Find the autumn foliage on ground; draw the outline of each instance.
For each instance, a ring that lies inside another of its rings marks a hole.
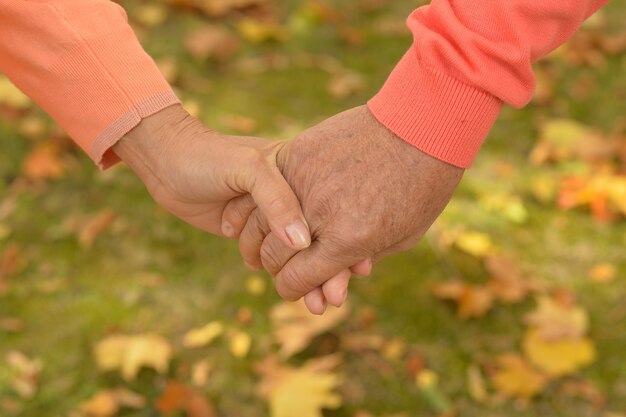
[[[353,280],[349,304],[319,317],[310,315],[302,303],[282,303],[265,273],[252,274],[241,265],[236,245],[191,229],[156,207],[133,174],[123,166],[99,173],[58,127],[4,77],[0,76],[0,267],[0,415],[90,417],[143,416],[399,417],[418,416],[577,416],[626,417],[626,279],[626,76],[626,2],[617,0],[587,23],[574,38],[537,65],[537,90],[532,103],[524,110],[505,109],[483,150],[447,210],[416,248],[381,262],[370,278]],[[214,129],[235,133],[287,138],[329,115],[367,101],[411,42],[403,21],[416,2],[228,0],[123,1],[135,31],[189,110]]]

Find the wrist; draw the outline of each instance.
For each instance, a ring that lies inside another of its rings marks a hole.
[[[145,118],[134,128],[125,135],[113,146],[113,150],[126,164],[130,166],[145,183],[160,180],[159,174],[167,170],[168,160],[172,153],[177,137],[186,121],[193,118],[179,105],[173,105]]]

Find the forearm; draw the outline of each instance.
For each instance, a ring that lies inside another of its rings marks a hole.
[[[103,168],[118,160],[109,148],[144,118],[179,101],[152,60],[141,47],[128,23],[123,9],[115,3],[104,0],[84,0],[80,1],[60,0],[40,1],[0,0],[0,70],[56,120],[91,158]]]
[[[544,56],[567,40],[588,17],[609,0],[509,0],[505,1],[485,0],[464,1],[434,0],[431,4],[417,9],[407,20],[414,37],[413,45],[395,69],[380,92],[368,103],[370,109],[381,123],[405,140],[425,152],[451,164],[465,168],[469,166],[498,115],[504,102],[518,108],[524,106],[532,96],[535,85],[532,63]]]

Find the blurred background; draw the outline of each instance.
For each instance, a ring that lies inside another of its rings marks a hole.
[[[192,229],[157,207],[132,172],[122,164],[100,173],[45,114],[0,77],[0,416],[29,416],[350,417],[467,416],[626,416],[626,253],[626,0],[615,0],[587,22],[574,38],[537,65],[538,88],[532,103],[523,110],[505,108],[482,151],[445,213],[417,247],[377,264],[371,277],[352,280],[349,305],[319,318],[308,315],[300,304],[281,303],[267,274],[246,271],[234,243]],[[295,0],[148,0],[122,2],[141,42],[176,89],[186,108],[217,131],[285,139],[338,112],[364,103],[378,88],[412,41],[403,21],[419,1],[345,0],[340,2]]]

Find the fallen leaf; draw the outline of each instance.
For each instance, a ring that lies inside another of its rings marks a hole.
[[[506,354],[498,357],[497,362],[498,369],[491,377],[491,381],[498,392],[508,397],[516,398],[524,400],[528,400],[541,392],[547,384],[548,380],[546,376],[534,369],[520,356],[516,354]]]
[[[285,42],[289,37],[289,33],[287,29],[276,22],[272,21],[264,21],[248,18],[244,18],[237,23],[237,28],[242,37],[252,43],[261,43],[269,41],[274,41]]]
[[[34,397],[38,388],[41,372],[43,368],[43,364],[41,360],[28,358],[24,353],[16,350],[11,350],[6,355],[6,362],[10,371],[11,376],[10,381],[10,386],[21,398],[30,399]]]
[[[184,335],[183,346],[190,348],[201,347],[209,345],[211,343],[224,332],[224,327],[222,323],[218,321],[213,321],[200,328],[190,330]]]
[[[9,79],[5,77],[0,75],[0,105],[3,104],[15,109],[22,110],[30,108],[32,106],[32,102],[29,97],[20,91]]]
[[[478,403],[484,403],[487,399],[487,390],[484,378],[482,373],[479,367],[475,365],[471,365],[467,371],[467,380],[468,390],[470,395],[472,399]]]
[[[180,382],[171,380],[167,384],[163,393],[155,402],[155,408],[159,413],[167,415],[181,411],[185,412],[187,417],[215,417],[216,415],[213,407],[210,402],[206,398],[190,387]]]
[[[144,397],[124,388],[109,390],[103,390],[98,392],[91,398],[80,405],[80,412],[90,417],[113,417],[123,408],[142,409],[146,403]]]
[[[341,359],[337,356],[312,359],[300,368],[294,368],[287,365],[283,365],[273,358],[268,358],[256,368],[262,374],[262,380],[259,386],[260,393],[269,401],[270,417],[323,417],[322,409],[336,409],[341,405],[342,399],[335,391],[341,383],[341,378],[337,373],[331,372],[339,363]]]
[[[416,376],[416,384],[422,396],[430,408],[439,415],[445,415],[452,412],[452,406],[449,400],[443,392],[439,388],[439,376],[434,371],[427,369],[422,369]]]
[[[523,301],[534,288],[534,283],[530,280],[523,277],[518,265],[511,256],[493,255],[485,258],[485,268],[492,278],[488,281],[487,286],[494,296],[500,301],[506,303],[517,303]]]
[[[258,124],[255,119],[248,117],[232,114],[224,116],[222,123],[229,128],[237,132],[237,133],[248,134],[248,135],[253,133],[258,129]]]
[[[615,265],[608,263],[598,263],[591,268],[588,272],[589,279],[594,282],[599,283],[605,283],[612,282],[615,278],[617,274],[617,269]]]
[[[12,317],[0,317],[0,332],[15,333],[21,331],[23,328],[23,323],[20,319]]]
[[[265,292],[267,285],[265,279],[258,275],[251,275],[246,278],[245,285],[247,292],[253,295],[257,296],[261,295]]]
[[[540,331],[536,329],[530,329],[526,331],[523,341],[523,349],[526,356],[537,367],[551,376],[556,377],[573,374],[579,369],[592,363],[596,357],[596,351],[593,342],[588,338],[584,338],[577,340],[567,340],[547,341],[541,337]]]
[[[172,349],[168,342],[160,336],[148,334],[130,335],[118,335],[110,336],[97,343],[94,350],[95,360],[99,369],[103,371],[108,371],[119,370],[125,380],[134,380],[142,367],[152,368],[162,375],[166,372],[172,355]]]
[[[282,357],[288,357],[305,349],[313,338],[332,329],[347,316],[349,309],[346,304],[341,308],[335,308],[330,305],[324,315],[320,316],[312,315],[306,307],[303,300],[294,303],[284,302],[277,305],[272,308],[270,315],[273,327],[273,337],[280,346],[280,353]]]
[[[237,358],[244,358],[248,353],[250,349],[251,345],[251,340],[250,336],[246,332],[240,331],[235,331],[230,337],[229,349],[232,355]]]
[[[63,177],[66,171],[66,166],[60,157],[60,152],[57,146],[49,143],[42,143],[34,148],[26,157],[23,163],[23,172],[26,177],[33,180],[56,179]]]
[[[78,241],[81,247],[86,249],[91,248],[96,240],[103,232],[107,230],[116,218],[117,214],[113,209],[104,209],[94,216],[82,222],[77,232]]]
[[[445,282],[434,285],[431,290],[435,296],[439,298],[454,300],[457,304],[457,313],[460,318],[465,319],[480,317],[487,313],[493,306],[494,297],[488,287],[483,285],[472,285],[456,280]]]
[[[26,256],[20,246],[12,242],[5,247],[0,255],[0,279],[15,275],[23,271],[28,264]]]
[[[526,323],[534,327],[542,339],[546,341],[569,340],[579,340],[585,335],[588,329],[588,316],[586,311],[580,307],[565,305],[548,296],[541,296],[537,298],[537,306],[534,311],[526,315],[525,319]]]
[[[191,372],[191,379],[194,386],[199,387],[204,387],[208,382],[210,374],[213,369],[214,365],[211,361],[207,359],[203,359],[193,364]]]
[[[190,33],[186,38],[184,43],[187,50],[196,60],[203,61],[209,58],[213,58],[219,62],[225,61],[232,57],[239,49],[240,43],[238,39],[230,32],[222,27],[214,25],[205,25]]]
[[[335,71],[331,76],[331,78],[328,84],[328,91],[331,96],[337,99],[343,99],[362,91],[365,86],[365,81],[362,75],[356,72],[347,70],[342,70],[340,71]]]
[[[455,242],[456,247],[466,253],[478,258],[484,257],[492,253],[494,249],[493,244],[489,235],[483,233],[470,231],[460,233],[456,238]]]
[[[133,14],[135,20],[140,23],[144,26],[152,28],[162,25],[166,20],[168,16],[169,12],[168,8],[162,4],[154,3],[149,4],[145,4],[141,5],[137,8]]]

